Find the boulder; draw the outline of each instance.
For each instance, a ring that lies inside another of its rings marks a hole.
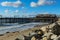
[[[54,33],[56,35],[60,35],[60,25],[58,23],[54,23],[56,24],[52,27],[52,33]]]

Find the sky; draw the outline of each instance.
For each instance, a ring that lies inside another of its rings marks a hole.
[[[25,17],[34,16],[40,14],[55,14],[59,15],[60,13],[60,0],[0,0],[0,15],[4,16],[5,17],[15,17],[13,16],[18,17]]]

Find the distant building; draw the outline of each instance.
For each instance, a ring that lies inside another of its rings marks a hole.
[[[48,22],[52,23],[57,21],[58,19],[56,15],[54,14],[40,14],[35,17],[35,21],[40,22]]]

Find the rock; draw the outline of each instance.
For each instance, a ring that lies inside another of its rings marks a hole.
[[[60,35],[60,25],[57,23],[56,22],[54,27],[52,27],[52,33],[57,34],[55,35]]]
[[[41,37],[45,37],[46,36],[48,38],[50,38],[48,37],[54,33],[48,32],[50,33],[46,33]]]
[[[55,40],[60,40],[60,36],[59,36],[54,39]]]
[[[17,40],[21,40],[18,38],[14,39]]]
[[[41,40],[48,40],[47,37],[43,37],[43,39]]]
[[[51,39],[54,39],[58,36],[54,34],[53,34],[51,37]]]

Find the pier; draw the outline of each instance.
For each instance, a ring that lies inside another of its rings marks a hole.
[[[20,17],[16,18],[10,18],[4,17],[6,18],[1,17],[0,20],[0,24],[7,23],[24,23],[37,22],[45,22],[52,23],[57,21],[58,19],[56,15],[50,14],[38,14],[40,15],[36,15],[36,17],[28,18],[18,18]]]

